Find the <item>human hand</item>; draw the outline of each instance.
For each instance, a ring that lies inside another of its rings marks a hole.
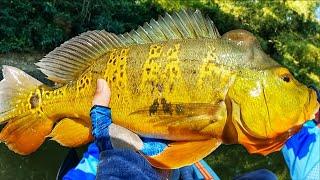
[[[98,145],[100,153],[105,150],[118,149],[127,149],[135,151],[139,151],[143,156],[155,156],[161,153],[168,147],[169,141],[159,139],[147,138],[141,138],[136,134],[125,128],[118,125],[112,123],[111,114],[111,110],[112,109],[108,108],[110,102],[111,92],[109,87],[106,81],[102,79],[97,79],[97,88],[92,103],[93,106],[90,113],[92,121],[92,133],[95,139],[95,143]]]
[[[95,94],[92,102],[92,106],[97,105],[108,107],[110,102],[111,92],[110,88],[106,81],[103,79],[98,79],[97,81],[97,85]]]
[[[145,155],[151,156],[160,153],[167,145],[164,140],[160,140],[149,138],[143,138],[143,140],[136,134],[123,127],[117,125],[112,123],[111,114],[111,110],[112,109],[108,108],[110,101],[111,91],[106,81],[102,79],[98,79],[96,91],[92,103],[92,108],[90,114],[92,121],[92,133],[95,138],[96,142],[99,147],[110,149],[112,148],[125,149],[129,149],[137,151],[141,151]],[[107,141],[101,144],[100,141],[102,140]],[[103,145],[107,143],[107,146]]]
[[[99,148],[100,151],[103,151],[107,149],[111,149],[112,147],[110,142],[109,131],[109,126],[110,126],[112,122],[111,115],[111,110],[108,106],[110,101],[111,93],[110,89],[106,81],[102,79],[98,79],[97,82],[96,90],[92,103],[92,107],[90,111],[90,115],[92,124],[92,134],[94,138],[95,142]]]

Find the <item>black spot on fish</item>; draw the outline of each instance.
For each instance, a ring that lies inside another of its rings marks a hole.
[[[156,113],[158,109],[159,106],[158,99],[155,99],[153,103],[149,108],[149,113],[150,117],[151,115]]]
[[[213,124],[214,123],[218,121],[215,119],[210,119],[209,122],[209,124]]]
[[[122,78],[124,73],[122,71],[120,74],[121,79]]]
[[[29,101],[30,105],[31,103],[31,108],[33,109],[37,107],[39,103],[39,98],[38,94],[34,93],[31,97]]]
[[[177,114],[183,114],[184,113],[184,109],[183,105],[178,104],[177,103],[176,108],[175,110]]]
[[[174,66],[172,69],[172,71],[176,76],[178,72],[175,68]]]
[[[165,114],[169,114],[172,115],[173,111],[172,112],[172,107],[171,103],[167,103],[165,99],[163,98],[162,97],[161,102],[163,110],[163,111]]]
[[[161,98],[161,101],[160,101],[162,105],[165,104],[166,104],[166,99],[165,98]]]
[[[173,82],[171,85],[170,83],[170,92],[172,92],[174,87],[174,86]]]
[[[167,114],[165,113],[172,115],[172,107],[171,103],[168,103],[164,105],[163,108],[164,113]]]
[[[151,68],[146,68],[147,73],[149,76],[151,69]]]
[[[86,79],[86,84],[89,84],[89,79]]]

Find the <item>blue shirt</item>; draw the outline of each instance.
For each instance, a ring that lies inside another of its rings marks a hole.
[[[307,121],[303,126],[301,130],[290,138],[285,144],[282,150],[283,155],[288,166],[290,173],[292,179],[298,179],[296,180],[305,179],[313,179],[320,180],[320,128],[316,125],[315,121]]]

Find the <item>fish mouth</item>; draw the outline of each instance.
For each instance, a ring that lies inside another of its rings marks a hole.
[[[315,114],[319,111],[319,107],[320,107],[319,103],[317,99],[317,95],[316,91],[312,90],[314,89],[309,89],[309,98],[305,105],[305,112],[304,110],[305,118],[304,120],[306,121],[307,120],[313,119],[315,118]]]

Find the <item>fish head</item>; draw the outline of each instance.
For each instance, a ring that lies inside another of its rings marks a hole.
[[[237,120],[246,130],[251,135],[260,138],[272,138],[302,124],[306,121],[313,118],[319,107],[316,92],[297,81],[287,69],[282,67],[278,67],[270,69],[257,71],[253,70],[245,70],[239,73],[232,87],[228,92],[228,96],[233,104],[239,106],[239,110]]]
[[[230,88],[227,95],[230,113],[232,117],[232,121],[237,131],[238,137],[238,142],[246,147],[249,152],[266,154],[280,149],[285,141],[293,134],[298,131],[302,124],[306,121],[312,119],[319,108],[319,104],[316,92],[296,80],[287,68],[282,67],[268,56],[264,54],[262,50],[253,46],[250,51],[255,51],[254,55],[247,59],[249,65],[242,68],[238,68],[238,72],[233,84]],[[272,145],[277,144],[277,146]]]
[[[232,122],[237,132],[237,141],[246,147],[249,152],[253,153],[268,154],[272,152],[280,150],[282,146],[288,138],[298,131],[303,123],[308,120],[312,119],[319,108],[316,92],[297,81],[287,69],[282,67],[276,67],[271,69],[255,71],[256,70],[243,70],[236,78],[233,85],[229,90],[227,95]]]
[[[266,79],[263,83],[264,85],[264,89],[265,103],[272,108],[268,110],[271,122],[269,131],[270,136],[274,136],[278,134],[283,132],[288,131],[288,127],[299,127],[306,121],[314,118],[316,113],[319,109],[319,103],[317,99],[317,95],[315,91],[296,80],[287,68],[277,67],[266,71],[267,74]]]

